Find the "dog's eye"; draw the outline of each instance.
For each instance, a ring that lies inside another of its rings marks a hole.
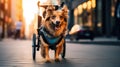
[[[51,18],[54,19],[57,17],[53,15]]]
[[[60,16],[60,19],[64,18],[62,17],[64,16]]]

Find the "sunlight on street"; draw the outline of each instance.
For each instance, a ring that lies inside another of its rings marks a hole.
[[[41,5],[46,4],[50,4],[51,2],[51,0],[27,0],[23,0],[23,5],[22,3],[23,9],[23,16],[25,20],[25,32],[26,30],[25,34],[28,38],[29,36],[30,30],[29,26],[31,26],[29,25],[33,23],[36,25],[34,26],[38,26],[34,23],[36,23],[38,22],[33,20],[37,20],[37,15],[39,15],[37,14],[42,15],[43,8],[42,10],[40,7],[40,11],[39,11],[37,3],[39,2],[37,1],[40,1],[40,4],[43,4]],[[55,0],[55,2],[54,5],[56,2]],[[52,2],[54,2],[53,0]],[[34,28],[36,29],[38,28]]]
[[[26,33],[24,34],[29,34],[29,26],[33,19],[34,19],[35,15],[37,12],[37,1],[35,0],[23,0],[23,15],[25,19],[26,23],[25,26],[26,24],[26,29],[25,27]]]

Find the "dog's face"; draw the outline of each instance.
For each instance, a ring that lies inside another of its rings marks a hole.
[[[49,23],[53,25],[53,26],[56,30],[60,29],[60,27],[63,23],[67,24],[68,13],[68,9],[66,9],[66,7],[63,8],[59,10],[55,10],[54,6],[48,6],[48,8],[46,10],[44,15],[45,21],[49,21]]]
[[[55,29],[59,29],[59,28],[64,22],[64,18],[63,11],[53,11],[53,13],[50,17],[51,23],[54,25]]]

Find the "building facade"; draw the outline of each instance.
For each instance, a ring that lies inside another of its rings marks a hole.
[[[116,25],[116,24],[114,16],[116,4],[118,0],[108,0],[110,1],[106,0],[64,0],[62,1],[66,2],[67,6],[68,6],[70,11],[69,14],[69,31],[74,24],[79,24],[81,26],[89,26],[94,32],[96,36],[105,36],[109,37],[112,36],[116,36],[116,30],[117,32]]]
[[[8,37],[12,37],[10,36],[14,35],[15,29],[15,23],[18,19],[22,19],[20,20],[24,21],[23,16],[22,1],[23,0],[0,0],[0,23],[2,26],[2,36],[3,38]],[[23,24],[21,34],[22,38],[24,35],[24,26],[25,26],[23,21]]]
[[[9,36],[8,35],[8,29],[9,27],[8,26],[11,21],[11,0],[0,0],[0,23],[2,26],[2,38]]]
[[[23,38],[25,37],[25,21],[23,17],[23,11],[22,0],[11,0],[11,14],[12,16],[11,17],[14,24],[14,26],[16,22],[20,20],[22,21],[22,25],[20,37]],[[14,28],[15,30],[15,25]]]

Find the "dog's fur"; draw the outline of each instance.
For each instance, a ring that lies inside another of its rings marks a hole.
[[[56,37],[63,36],[63,37],[59,43],[54,47],[56,47],[55,50],[55,60],[58,61],[59,61],[59,56],[63,49],[63,46],[65,41],[64,37],[66,33],[67,29],[67,23],[68,25],[67,21],[68,15],[68,10],[66,6],[65,5],[62,9],[58,10],[55,10],[54,6],[51,5],[50,7],[49,5],[43,13],[44,20],[43,27],[49,32],[47,35],[51,36],[51,35],[48,34],[53,34],[52,35],[52,37]],[[42,37],[40,37],[41,45],[41,53],[42,57],[46,59],[46,61],[50,61],[49,52],[49,48],[50,50],[49,46],[50,45],[46,43]]]

